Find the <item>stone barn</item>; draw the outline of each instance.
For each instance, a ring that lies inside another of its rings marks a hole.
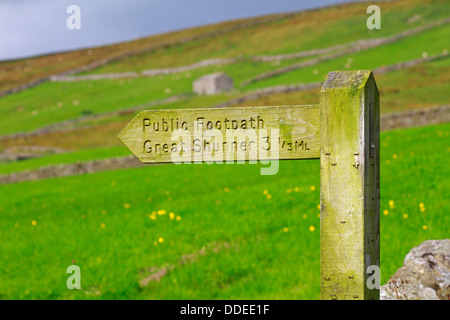
[[[206,75],[194,81],[193,85],[193,89],[195,93],[200,94],[205,94],[209,95],[214,94],[225,91],[231,90],[233,87],[233,79],[226,74],[222,72],[219,72],[207,75]]]

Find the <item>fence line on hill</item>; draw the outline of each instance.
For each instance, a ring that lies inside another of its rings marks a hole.
[[[99,74],[79,75],[72,76],[68,75],[65,76],[61,75],[56,76],[52,76],[50,80],[53,82],[64,82],[87,81],[95,80],[116,79],[124,78],[149,77],[179,73],[184,72],[203,67],[209,66],[213,66],[229,64],[235,62],[237,59],[208,59],[188,65],[179,67],[170,68],[154,69],[144,70],[139,73],[137,72],[130,72],[108,73]]]
[[[303,68],[312,66],[322,62],[330,60],[345,55],[359,52],[365,50],[374,48],[381,45],[392,43],[406,37],[419,33],[428,29],[450,23],[450,18],[446,18],[426,25],[407,30],[395,35],[389,37],[373,39],[374,40],[361,40],[354,42],[348,49],[340,51],[298,63],[260,74],[245,81],[240,86],[245,86],[255,82],[259,81]]]
[[[90,120],[99,119],[110,116],[117,115],[130,114],[141,109],[163,104],[175,102],[181,99],[190,96],[188,95],[176,95],[164,99],[154,100],[140,105],[118,110],[116,110],[95,114],[86,115],[73,119],[71,119],[54,124],[43,127],[30,132],[22,132],[4,135],[0,136],[0,141],[10,140],[14,139],[23,138],[27,138],[47,134],[53,132],[61,132],[66,131],[73,130],[75,125]]]
[[[445,24],[450,23],[450,18],[445,18],[425,25],[406,30],[395,35],[389,37],[373,39],[359,40],[354,41],[346,44],[342,44],[336,45],[321,49],[316,49],[285,54],[273,55],[266,55],[254,56],[252,59],[255,61],[279,61],[283,60],[300,58],[322,54],[337,50],[344,49],[347,47],[357,47],[362,45],[366,45],[372,41],[376,43],[379,42],[382,44],[386,44],[385,40],[389,42],[386,43],[394,42],[400,39],[423,31],[432,28]]]

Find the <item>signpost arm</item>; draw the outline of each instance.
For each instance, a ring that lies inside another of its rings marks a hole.
[[[379,95],[372,71],[355,71],[330,72],[320,92],[320,136],[321,146],[320,155],[321,177],[320,189],[321,203],[321,225],[320,229],[321,245],[321,299],[379,299],[379,289],[367,287],[367,281],[371,282],[371,273],[367,273],[368,267],[372,265],[379,266],[380,255],[379,244],[380,177],[379,156]]]

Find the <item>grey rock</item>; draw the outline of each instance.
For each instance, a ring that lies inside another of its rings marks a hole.
[[[446,300],[450,299],[450,239],[443,240],[429,240],[414,248],[408,253],[404,260],[404,264],[385,285],[380,288],[380,299],[385,300]]]

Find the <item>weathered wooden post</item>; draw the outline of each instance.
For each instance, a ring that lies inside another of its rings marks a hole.
[[[368,71],[345,71],[341,72],[330,72],[321,90],[319,105],[276,106],[268,107],[234,107],[213,109],[146,110],[140,112],[124,129],[118,137],[142,163],[164,163],[175,162],[173,156],[178,154],[188,162],[202,162],[209,153],[214,153],[220,161],[230,160],[316,159],[320,157],[321,175],[321,299],[379,299],[379,289],[370,289],[367,285],[369,266],[379,266],[379,202],[380,196],[379,173],[379,95],[372,73]],[[273,135],[271,130],[275,130],[278,139],[272,140]],[[199,129],[206,131],[198,136],[195,131]],[[279,145],[275,150],[269,140]],[[265,153],[260,150],[270,150],[270,155]],[[214,143],[211,138],[214,131]]]
[[[380,169],[379,164],[379,95],[373,75],[370,71],[358,71],[330,72],[320,92],[320,130],[321,150],[320,155],[321,177],[320,189],[321,205],[321,298],[337,300],[346,299],[379,299],[379,289],[368,289],[367,279],[371,274],[367,274],[367,268],[371,265],[379,266],[380,253],[379,248]]]

